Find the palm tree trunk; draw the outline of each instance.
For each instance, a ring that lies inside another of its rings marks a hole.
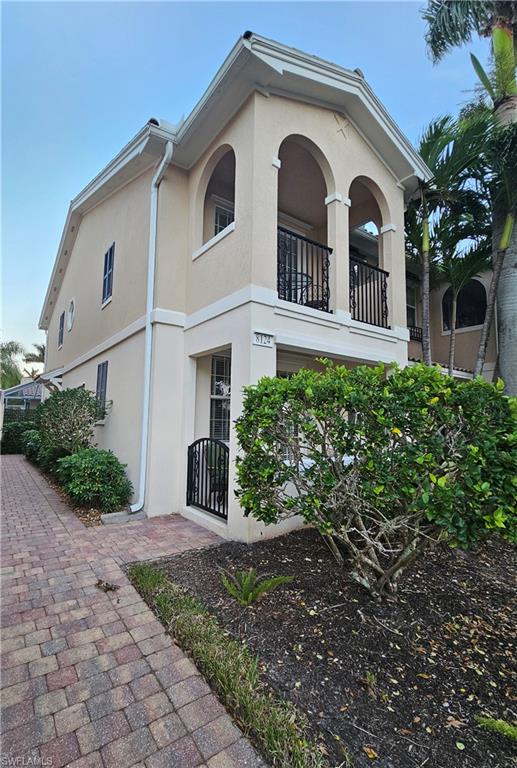
[[[508,226],[507,217],[503,232],[503,237],[509,226],[508,240],[503,259],[501,272],[497,290],[499,355],[498,360],[500,374],[505,383],[505,394],[513,396],[517,395],[517,228],[513,227],[514,216]],[[505,126],[513,125],[517,131],[517,96],[513,95],[503,101],[495,111],[495,117],[499,124]],[[494,211],[494,229],[501,222],[505,221],[506,211]]]
[[[504,252],[497,294],[498,319],[499,373],[505,384],[505,394],[512,396],[517,396],[517,228],[514,227],[509,240],[508,247]]]
[[[506,221],[502,236],[499,242],[494,261],[492,277],[488,295],[486,312],[482,330],[480,337],[479,347],[473,375],[475,377],[482,374],[495,308],[495,303],[506,252],[510,243],[514,222],[514,218],[513,214],[507,214]]]
[[[453,293],[451,309],[451,323],[449,347],[449,359],[448,372],[451,377],[453,374],[455,355],[456,333],[457,302],[457,294]]]
[[[422,347],[424,363],[430,366],[432,363],[430,333],[430,271],[429,248],[429,221],[426,203],[422,192],[422,206],[423,210],[422,231],[422,313],[423,317],[422,342]]]

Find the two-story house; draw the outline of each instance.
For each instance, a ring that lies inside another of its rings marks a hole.
[[[235,45],[191,114],[177,127],[153,118],[71,203],[39,323],[48,332],[46,375],[66,387],[86,386],[111,403],[106,420],[97,427],[97,442],[125,462],[136,492],[132,508],[153,516],[178,512],[227,537],[250,542],[265,532],[259,524],[244,517],[235,496],[234,460],[238,449],[232,424],[241,412],[243,388],[265,375],[287,375],[303,366],[318,366],[318,357],[329,357],[347,365],[408,360],[404,234],[404,207],[430,172],[369,87],[360,70],[351,71],[248,32]]]

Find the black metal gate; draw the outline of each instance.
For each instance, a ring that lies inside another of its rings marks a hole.
[[[220,440],[209,438],[200,438],[188,447],[187,486],[187,506],[194,506],[227,520],[228,510],[229,450],[227,445]]]

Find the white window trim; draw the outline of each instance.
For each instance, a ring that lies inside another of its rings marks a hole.
[[[215,245],[226,237],[235,230],[235,221],[233,221],[224,229],[205,243],[205,244],[198,249],[192,253],[192,262],[198,258],[209,250]]]
[[[483,328],[483,324],[479,324],[477,325],[464,327],[460,328],[456,328],[455,334],[461,333],[474,332],[479,331]],[[452,330],[443,330],[442,328],[441,335],[444,336],[450,336]]]
[[[112,299],[112,295],[110,295],[101,305],[101,310],[111,303]]]
[[[76,309],[76,302],[74,297],[72,297],[69,302],[66,318],[66,322],[67,332],[71,332],[75,321]],[[70,308],[73,303],[73,313],[70,312]]]

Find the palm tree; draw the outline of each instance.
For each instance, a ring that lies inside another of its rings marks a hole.
[[[479,222],[469,213],[458,218],[450,215],[441,216],[433,229],[433,237],[439,260],[438,269],[439,281],[449,283],[451,293],[450,330],[448,373],[452,376],[454,367],[457,320],[457,310],[458,296],[467,283],[490,266],[490,253],[489,234],[486,228],[484,234],[479,238]]]
[[[7,389],[20,383],[22,377],[22,373],[16,359],[19,356],[24,354],[24,349],[18,342],[12,341],[0,343],[0,389]]]
[[[479,353],[475,368],[475,375],[482,371],[496,295],[498,303],[499,366],[508,394],[517,394],[517,271],[514,266],[517,255],[517,230],[514,226],[517,204],[517,177],[512,148],[517,140],[517,84],[515,75],[517,62],[517,2],[476,0],[430,0],[423,16],[429,27],[425,38],[435,63],[453,48],[469,42],[474,34],[491,38],[493,71],[488,75],[475,57],[471,56],[474,67],[491,101],[493,117],[491,157],[496,166],[492,196],[493,212],[494,270],[484,327],[481,335]],[[504,150],[509,150],[509,157],[505,159]],[[509,161],[501,174],[501,165]]]
[[[24,355],[24,363],[45,363],[45,344],[34,343],[32,346],[36,349],[36,352],[30,352]]]
[[[449,115],[433,120],[424,131],[417,150],[432,172],[434,178],[429,182],[421,182],[419,198],[409,204],[406,219],[406,248],[415,258],[419,258],[422,278],[422,347],[424,363],[432,365],[430,334],[430,277],[432,268],[430,230],[434,218],[441,210],[459,214],[469,209],[482,211],[483,203],[471,182],[473,169],[481,162],[484,135],[479,118],[475,115],[460,122],[455,121]]]

